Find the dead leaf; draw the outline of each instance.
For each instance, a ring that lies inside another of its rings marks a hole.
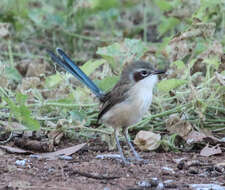
[[[21,92],[23,92],[27,90],[29,90],[33,88],[36,88],[41,85],[40,78],[36,77],[25,77],[27,78],[23,78],[22,82],[19,86],[18,84],[17,90]]]
[[[11,25],[10,23],[0,23],[0,38],[4,38],[9,36],[10,34],[9,29]]]
[[[218,57],[222,57],[224,52],[223,50],[223,46],[222,46],[221,42],[215,40],[215,41],[212,42],[212,44],[209,44],[208,48],[196,57],[198,58],[196,59],[203,59],[218,56]]]
[[[197,131],[192,130],[188,135],[188,136],[185,137],[186,142],[189,144],[203,141],[203,140],[206,136],[206,135]]]
[[[211,134],[205,130],[204,132],[204,130],[197,132],[199,131],[196,131],[192,130],[190,134],[189,132],[189,135],[184,138],[188,144],[201,142],[205,142],[213,145],[218,144],[223,145],[224,143],[219,139],[215,137]]]
[[[177,60],[181,60],[186,56],[190,54],[190,49],[192,49],[193,43],[191,42],[186,41],[188,40],[178,40],[178,41],[174,38],[170,43],[168,47],[167,48],[168,53],[169,57],[169,59],[171,63]]]
[[[38,140],[31,140],[28,138],[18,138],[14,140],[15,145],[21,148],[23,148],[29,150],[41,152],[47,152],[52,151],[54,150],[54,146],[51,146],[51,143],[47,142],[43,142]]]
[[[201,142],[204,142],[212,144],[218,144],[218,143],[222,144],[222,143],[219,138],[214,137],[210,131],[205,129],[203,129],[199,131],[195,131],[192,126],[188,121],[184,120],[177,115],[178,114],[172,114],[166,122],[166,126],[167,130],[171,133],[176,133],[180,136],[189,144]],[[193,92],[192,94],[194,94]]]
[[[176,114],[172,114],[166,122],[166,126],[167,130],[171,133],[176,133],[182,137],[185,138],[192,130],[192,126],[188,121],[184,120]]]
[[[33,152],[25,150],[20,148],[12,147],[8,146],[0,145],[0,149],[1,148],[5,150],[9,153],[13,153],[24,154],[29,154],[33,153]]]
[[[215,71],[216,77],[216,78],[221,85],[224,86],[225,86],[225,76],[222,75],[216,72]]]
[[[86,144],[87,143],[81,143],[83,144],[79,144],[68,148],[63,149],[53,152],[39,154],[37,155],[43,158],[53,159],[57,159],[59,156],[64,155],[68,156],[73,154],[83,148]]]
[[[203,61],[213,57],[217,57],[222,59],[223,53],[223,47],[221,43],[217,41],[214,41],[210,44],[209,44],[208,48],[200,54],[198,55],[194,64],[191,69],[191,75],[193,75],[195,73],[200,72],[204,74],[202,75],[205,75],[207,70],[206,65]],[[221,63],[220,65],[222,65]]]
[[[182,33],[176,36],[172,39],[170,43],[172,43],[180,41],[194,38],[199,36],[208,37],[212,37],[215,31],[216,26],[215,23],[209,23],[195,22],[194,24],[193,22],[193,27],[185,32]]]
[[[158,134],[148,131],[139,131],[135,138],[134,142],[138,147],[139,148],[144,151],[150,150],[154,150],[158,148],[160,145],[161,136],[162,135]]]
[[[4,88],[7,88],[9,83],[8,79],[6,78],[8,77],[6,77],[1,74],[0,81],[0,86]],[[1,68],[0,67],[0,69],[1,69]]]
[[[3,125],[6,130],[13,131],[22,131],[26,130],[26,127],[23,125],[17,122],[10,122],[4,121],[0,121],[0,124]]]
[[[41,60],[37,59],[39,60],[34,60],[38,63],[29,64],[27,70],[26,77],[39,77],[45,73],[46,73],[47,67],[47,63],[43,62],[43,60],[39,59]]]
[[[58,120],[57,124],[54,130],[51,130],[48,134],[49,141],[53,144],[51,145],[58,145],[60,142],[64,134],[63,130],[63,126],[69,123],[68,122],[68,121],[64,119],[59,119],[61,120]]]
[[[223,153],[222,152],[221,148],[217,145],[212,147],[211,146],[210,148],[208,143],[201,151],[200,154],[202,156],[208,157],[214,155]]]
[[[54,89],[46,89],[43,91],[42,92],[42,96],[47,99],[64,98],[65,96],[65,95],[69,94],[69,89],[64,85],[59,86],[58,88]]]

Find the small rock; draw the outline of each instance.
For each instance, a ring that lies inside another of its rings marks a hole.
[[[25,166],[25,165],[27,161],[27,159],[23,159],[25,160],[16,160],[16,165],[19,166]]]
[[[98,155],[97,154],[96,159],[105,159],[109,158],[116,159],[121,159],[121,156],[118,154],[101,154],[103,155]]]
[[[188,158],[179,158],[177,159],[173,159],[174,162],[178,164],[181,162],[183,162]]]
[[[186,162],[182,161],[177,164],[177,168],[181,170],[185,168],[185,163]]]
[[[207,177],[208,176],[207,172],[202,172],[204,173],[201,173],[197,176],[202,177]]]
[[[195,168],[190,168],[188,172],[188,173],[193,174],[199,174],[199,171]]]
[[[198,166],[202,166],[203,164],[198,160],[190,160],[192,161],[188,161],[186,165],[188,166],[186,167]]]
[[[177,188],[177,184],[173,181],[175,180],[168,180],[164,181],[164,184],[165,188]]]
[[[175,173],[173,169],[168,167],[163,167],[162,169],[166,171],[168,171],[174,174]]]
[[[42,157],[40,155],[32,154],[28,157],[33,158],[40,159]]]
[[[151,187],[151,185],[148,181],[142,180],[144,181],[138,181],[137,184],[139,187],[145,187],[143,188],[147,187]]]
[[[168,180],[164,181],[164,184],[166,184],[174,182],[174,180]]]
[[[60,157],[59,155],[59,159],[64,160],[70,160],[74,159],[70,156],[65,155],[61,155]]]
[[[149,182],[150,182],[151,186],[154,187],[158,186],[159,182],[158,178],[151,178]]]
[[[156,190],[163,190],[164,188],[164,184],[161,182],[157,185]]]

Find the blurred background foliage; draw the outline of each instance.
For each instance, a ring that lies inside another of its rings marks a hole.
[[[218,135],[225,133],[224,82],[225,70],[225,0],[152,0],[134,1],[122,0],[67,0],[63,1],[55,0],[0,0],[0,71],[1,75],[0,84],[0,121],[15,121],[25,126],[29,130],[45,130],[54,129],[58,121],[65,118],[68,122],[62,126],[65,133],[76,137],[81,135],[87,138],[95,138],[98,133],[102,134],[102,139],[109,143],[108,135],[113,131],[96,123],[98,104],[85,87],[81,85],[68,74],[59,73],[60,69],[53,65],[45,52],[46,48],[53,49],[60,47],[65,50],[98,85],[101,89],[108,91],[118,80],[121,67],[125,64],[138,59],[149,61],[159,68],[168,68],[167,76],[158,84],[157,93],[151,108],[151,114],[137,126],[132,126],[133,131],[144,129],[165,132],[167,127],[166,121],[173,114],[177,114],[192,125],[193,129],[207,128]],[[49,122],[56,124],[49,126]],[[86,128],[91,124],[92,128]]]

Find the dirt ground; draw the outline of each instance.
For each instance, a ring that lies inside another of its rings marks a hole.
[[[0,149],[0,190],[16,190],[30,189],[34,190],[38,189],[72,190],[72,189],[83,190],[129,190],[160,189],[190,189],[189,184],[213,183],[225,186],[225,169],[224,165],[218,166],[219,162],[224,164],[225,155],[224,151],[221,155],[209,157],[202,157],[197,153],[163,153],[149,152],[141,153],[142,157],[148,161],[147,163],[132,164],[125,166],[117,160],[107,159],[104,160],[96,159],[96,155],[109,153],[105,145],[100,143],[89,142],[84,148],[73,155],[71,160],[51,160],[32,158],[28,155],[9,154]],[[27,159],[24,166],[15,164],[17,160],[23,160]],[[69,147],[75,144],[71,142],[63,145],[63,147]]]

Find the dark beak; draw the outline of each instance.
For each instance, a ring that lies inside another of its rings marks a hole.
[[[156,70],[151,73],[157,75],[159,74],[163,74],[167,71],[165,70]]]

